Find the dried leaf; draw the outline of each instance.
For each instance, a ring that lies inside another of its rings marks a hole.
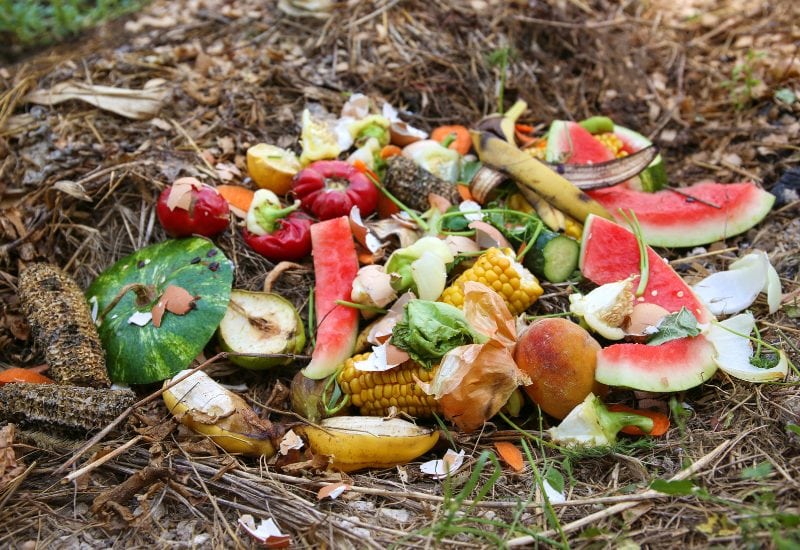
[[[53,184],[53,188],[80,200],[91,202],[92,200],[90,196],[86,192],[84,187],[80,183],[68,180],[59,180]]]
[[[521,472],[524,468],[524,461],[522,453],[518,447],[512,443],[504,441],[495,442],[495,448],[502,459],[517,472]]]
[[[338,482],[325,485],[319,490],[317,496],[318,500],[322,500],[325,498],[335,499],[347,490],[351,489],[351,485],[344,482]]]
[[[25,469],[24,465],[17,462],[16,456],[13,447],[13,441],[16,427],[12,424],[8,424],[0,429],[0,492],[4,491],[7,486],[11,482],[18,476],[23,473]]]
[[[70,100],[80,100],[91,104],[101,109],[109,111],[134,120],[143,120],[155,116],[160,110],[170,92],[164,79],[154,79],[146,82],[142,90],[86,84],[88,83],[70,81],[57,84],[48,90],[37,90],[28,94],[23,100],[27,102],[46,105],[53,105]]]

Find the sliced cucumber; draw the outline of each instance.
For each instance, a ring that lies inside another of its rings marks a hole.
[[[568,279],[578,267],[580,248],[579,243],[573,239],[564,235],[544,229],[537,239],[535,244],[525,256],[524,265],[536,275],[552,283],[562,282]]]

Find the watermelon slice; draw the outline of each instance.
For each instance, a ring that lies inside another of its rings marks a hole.
[[[654,193],[647,193],[630,189],[622,185],[588,191],[589,195],[601,204],[618,219],[622,219],[618,210],[633,210],[641,226],[646,242],[653,246],[676,247],[687,247],[707,244],[739,234],[749,229],[762,220],[771,209],[775,199],[773,195],[748,182],[727,184],[708,182],[703,182],[678,190],[664,190]]]
[[[653,346],[642,344],[615,344],[598,351],[595,375],[597,381],[610,386],[631,388],[638,390],[656,392],[672,392],[685,390],[696,386],[711,378],[718,369],[714,359],[716,352],[714,346],[702,336],[674,340],[660,345]]]
[[[599,285],[620,281],[634,275],[633,287],[637,288],[640,271],[639,262],[639,253],[636,238],[630,230],[613,222],[590,214],[586,221],[584,229],[579,260],[579,267],[584,277]],[[680,311],[681,307],[685,307],[696,316],[700,323],[708,323],[713,317],[707,308],[669,264],[648,246],[649,270],[648,283],[642,296],[637,299],[641,302],[652,303],[661,306],[671,313]]]
[[[604,162],[615,159],[615,155],[601,142],[594,137],[591,133],[576,122],[556,120],[551,123],[547,138],[547,146],[545,154],[545,161],[552,163],[575,164],[590,164]]]
[[[667,177],[663,159],[659,153],[644,170],[635,178],[625,183],[632,189],[648,192],[654,192],[659,190],[666,186],[667,182]],[[617,125],[613,125],[613,132],[623,143],[622,150],[629,154],[633,153],[652,145],[651,141],[642,135],[630,129]]]
[[[594,164],[616,159],[615,153],[592,133],[602,134],[613,133],[622,143],[621,152],[631,154],[652,145],[651,141],[635,131],[616,125],[606,117],[593,117],[578,123],[557,120],[552,123],[548,133],[545,160],[552,163],[579,164]],[[650,192],[658,190],[666,185],[667,180],[662,157],[658,154],[640,175],[624,183],[632,189]]]
[[[358,261],[348,216],[342,216],[311,225],[312,250],[315,279],[315,307],[317,327],[315,344],[311,361],[302,372],[309,379],[322,379],[334,373],[353,353],[358,333],[358,310],[337,304],[337,300],[349,301],[353,283],[358,271]]]

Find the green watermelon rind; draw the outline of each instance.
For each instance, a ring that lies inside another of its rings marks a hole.
[[[701,182],[680,190],[713,203],[717,198],[704,197],[704,190],[709,186],[727,186],[718,191],[737,191],[736,202],[731,202],[727,209],[724,204],[716,204],[724,208],[717,208],[697,202],[691,205],[683,195],[667,190],[645,194],[619,186],[588,192],[592,197],[606,207],[620,223],[624,223],[618,209],[634,209],[646,242],[652,246],[681,248],[705,245],[741,234],[759,223],[771,210],[776,197],[751,183],[717,184],[710,182]],[[681,214],[686,218],[688,208],[696,208],[698,212],[695,221],[681,220]],[[633,200],[643,200],[644,207],[638,208]],[[659,223],[659,217],[668,223]],[[616,201],[608,199],[616,195]],[[664,204],[657,204],[663,198]]]
[[[655,192],[665,187],[668,181],[663,159],[659,153],[645,169],[635,178],[631,182],[642,191],[647,192]],[[650,140],[638,132],[622,126],[614,125],[613,133],[632,148],[634,153],[635,152],[653,144]]]
[[[678,339],[657,346],[629,343],[611,345],[598,352],[595,377],[598,382],[614,387],[621,387],[644,391],[665,393],[687,390],[703,383],[711,378],[718,368],[714,359],[716,351],[711,343],[701,335],[696,337]]]
[[[233,264],[210,240],[198,237],[164,241],[139,250],[121,259],[98,276],[87,289],[86,296],[90,303],[96,303],[98,312],[102,312],[127,283],[154,284],[157,297],[170,285],[180,286],[198,298],[193,309],[181,316],[165,312],[160,327],[156,328],[151,322],[142,327],[128,322],[133,313],[150,311],[152,304],[142,307],[136,305],[134,292],[127,292],[108,313],[97,328],[106,353],[106,362],[110,378],[114,383],[143,384],[165,380],[184,370],[212,338],[228,306],[233,278]]]

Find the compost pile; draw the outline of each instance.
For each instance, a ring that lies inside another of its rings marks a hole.
[[[0,430],[0,543],[7,546],[348,547],[650,546],[789,546],[800,543],[800,412],[798,322],[800,75],[800,9],[795,2],[688,1],[648,7],[599,1],[505,2],[191,2],[153,2],[144,11],[47,51],[18,58],[0,70],[0,376],[22,367],[29,382],[51,375],[59,384],[6,384],[1,412],[18,423]],[[609,140],[618,145],[589,155],[591,180],[609,178],[640,160],[637,195],[681,197],[688,210],[734,200],[734,185],[708,199],[696,182],[740,182],[753,207],[742,224],[701,242],[705,229],[655,236],[643,210],[603,210],[609,188],[564,198],[561,186],[553,197],[514,171],[530,164],[552,183],[580,175],[564,148]],[[526,324],[552,327],[560,348],[605,357],[604,388],[590,375],[580,398],[566,406],[514,388],[531,382],[521,344]],[[377,370],[409,356],[422,365],[441,362],[466,381],[492,388],[469,394],[421,367],[412,383],[443,395],[419,397],[416,408],[367,408],[344,375],[359,367]],[[709,359],[696,372],[661,372],[648,387],[608,370],[611,345],[624,335],[663,351],[691,339]],[[340,408],[356,416],[396,416],[376,424],[398,426],[372,456],[360,439],[329,461],[320,412]],[[643,430],[570,432],[564,418],[574,408],[593,415],[606,407],[590,390],[613,402],[656,411]],[[288,328],[276,350],[236,356],[244,320],[261,306],[275,308]],[[715,273],[737,288],[762,279],[741,308],[691,302],[689,288]],[[654,335],[611,320],[621,300],[659,310],[673,315]],[[341,334],[389,309],[400,294],[393,326],[374,328],[340,358]],[[351,187],[345,206],[313,197],[310,166]],[[75,342],[54,351],[41,345],[42,335],[89,333],[94,319],[106,350]],[[734,356],[755,322],[755,363],[726,369],[713,330]],[[350,254],[365,291],[330,302]],[[458,279],[472,264],[518,270],[491,292],[487,272]],[[636,265],[618,279],[607,274],[616,254],[603,247],[611,238]],[[215,205],[197,227],[181,216],[200,195]],[[441,186],[447,179],[473,183],[479,160],[503,176],[477,185]],[[434,319],[457,343],[417,342]],[[324,379],[347,359],[345,371],[329,384],[298,386],[299,371]],[[266,238],[290,222],[302,237],[274,248]],[[575,254],[571,265],[543,247],[557,237]],[[80,347],[80,375],[57,360]],[[345,147],[325,122],[347,118]],[[81,307],[55,311],[50,296],[59,293]],[[668,304],[643,273],[684,300]],[[420,180],[432,187],[401,196],[404,182]],[[179,409],[197,387],[197,415]],[[473,363],[446,355],[453,347],[472,354]],[[583,238],[583,278],[576,271],[579,239]],[[646,254],[645,237],[670,264]],[[422,298],[402,309],[407,289]],[[131,383],[131,389],[108,389],[111,381]],[[247,291],[272,293],[263,304]],[[673,191],[652,191],[665,178]],[[177,370],[196,369],[188,383]]]

